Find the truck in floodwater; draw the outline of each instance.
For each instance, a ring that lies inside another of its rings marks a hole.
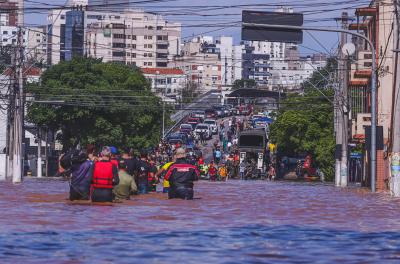
[[[267,138],[266,133],[264,129],[250,129],[252,130],[247,130],[240,133],[238,141],[238,145],[240,153],[240,162],[245,161],[247,165],[247,178],[263,178],[266,176],[267,166],[267,157],[266,153],[267,145]]]

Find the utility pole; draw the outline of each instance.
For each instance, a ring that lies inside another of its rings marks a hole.
[[[23,104],[23,62],[24,58],[23,37],[23,30],[20,25],[18,31],[18,36],[16,54],[16,70],[17,84],[14,91],[15,97],[14,122],[13,135],[14,133],[13,142],[13,151],[12,155],[13,161],[13,170],[12,179],[13,183],[19,183],[22,181],[23,167],[22,143],[23,137],[23,114],[24,109]]]
[[[341,105],[340,111],[341,119],[342,137],[342,149],[341,154],[340,177],[340,187],[346,187],[348,183],[348,128],[349,117],[348,116],[348,76],[349,78],[348,71],[348,62],[349,56],[343,53],[342,48],[347,42],[347,35],[342,31],[341,35],[340,68],[342,78],[341,79],[342,88],[340,101]],[[348,23],[348,16],[347,12],[342,12],[342,28],[347,31]]]
[[[392,115],[393,115],[391,127],[391,139],[392,145],[390,161],[391,163],[391,191],[392,195],[396,197],[400,197],[400,104],[399,100],[400,92],[400,56],[399,52],[400,44],[399,46],[400,38],[399,40],[400,28],[400,21],[399,6],[400,2],[397,0],[394,1],[395,17],[395,29],[396,34],[394,34],[395,60],[394,64],[396,69],[395,75],[394,94],[392,110],[393,109]]]
[[[41,131],[40,127],[38,127],[37,140],[38,147],[37,152],[37,177],[40,178],[42,177],[42,159],[41,150],[42,146]]]

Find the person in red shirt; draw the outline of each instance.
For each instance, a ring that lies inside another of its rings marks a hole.
[[[217,171],[216,167],[214,166],[214,162],[211,162],[209,166],[208,173],[210,177],[211,182],[212,181],[216,181],[216,177]]]

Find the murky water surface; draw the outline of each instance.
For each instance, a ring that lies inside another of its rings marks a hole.
[[[19,186],[0,181],[0,263],[219,263],[363,263],[400,263],[400,201],[381,194],[374,195],[360,190],[342,190],[318,184],[279,182],[248,182],[232,181],[225,183],[198,182],[196,186],[196,197],[194,201],[169,200],[162,194],[153,194],[137,197],[130,201],[112,206],[98,206],[68,203],[65,199],[68,191],[68,183],[58,180],[36,180],[30,179]]]

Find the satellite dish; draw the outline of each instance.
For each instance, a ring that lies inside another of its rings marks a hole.
[[[344,55],[348,55],[350,56],[354,54],[355,53],[355,49],[356,49],[354,44],[352,43],[347,43],[345,44],[344,44],[342,48],[342,52]]]

